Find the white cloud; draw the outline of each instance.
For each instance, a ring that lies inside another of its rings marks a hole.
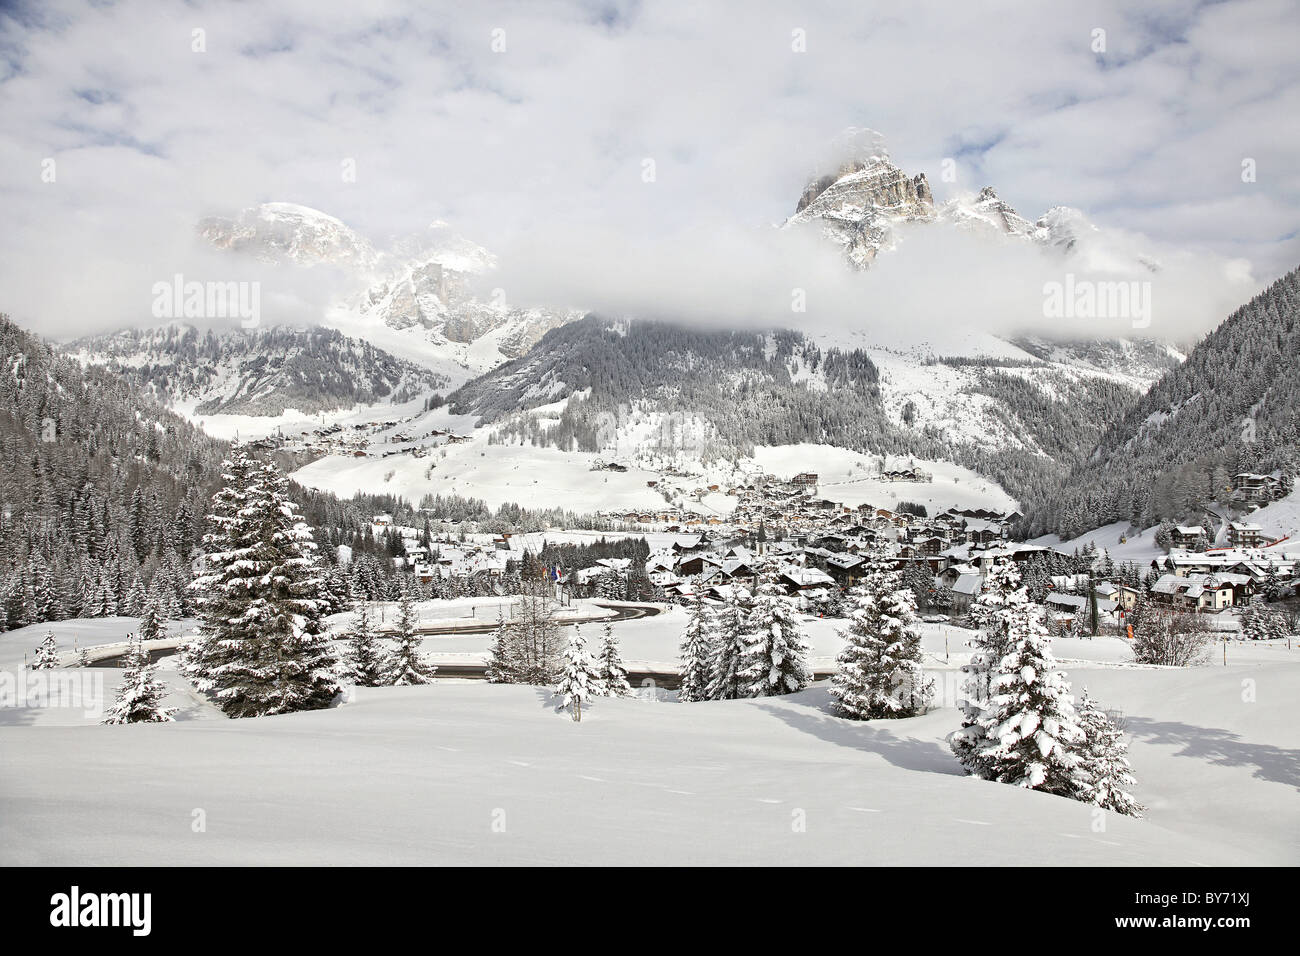
[[[743,319],[770,310],[796,273],[824,279],[836,316],[937,314],[983,287],[993,322],[1014,290],[971,285],[990,273],[978,252],[909,295],[906,262],[876,269],[867,279],[832,274],[830,259],[808,251],[783,264],[764,226],[785,217],[838,129],[863,124],[886,132],[895,160],[910,171],[926,170],[943,197],[937,163],[955,156],[961,189],[989,184],[1031,219],[1054,203],[1078,206],[1106,226],[1143,233],[1168,263],[1188,254],[1250,260],[1261,280],[1292,266],[1300,255],[1300,131],[1286,120],[1300,105],[1300,68],[1292,49],[1300,14],[1285,2],[1042,5],[921,3],[788,5],[766,0],[737,5],[594,3],[287,3],[266,7],[210,3],[89,5],[63,0],[0,18],[0,177],[6,227],[0,235],[0,306],[21,322],[57,335],[144,320],[151,283],[174,273],[225,267],[197,258],[191,231],[197,218],[277,198],[330,211],[380,242],[440,217],[500,253],[517,281],[581,303],[626,302]],[[1190,292],[1169,291],[1165,301],[1219,302],[1217,271],[1187,269]],[[667,301],[664,289],[639,264],[679,277]],[[557,249],[585,250],[591,264],[555,262]],[[1098,57],[1088,46],[1095,27],[1107,30],[1108,52]],[[1242,158],[1257,159],[1258,181],[1241,183]],[[807,31],[807,53],[790,50],[795,28]],[[57,182],[41,182],[41,162],[57,162]],[[342,182],[340,163],[356,160],[357,182]],[[645,157],[656,160],[656,183],[640,180]],[[205,30],[206,53],[190,51],[194,29]],[[506,52],[491,51],[493,29],[505,30]]]

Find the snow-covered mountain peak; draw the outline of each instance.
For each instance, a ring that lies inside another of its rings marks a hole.
[[[582,314],[574,310],[521,309],[475,286],[475,280],[491,274],[499,265],[493,252],[459,234],[444,220],[434,220],[424,230],[376,246],[339,219],[319,210],[289,202],[270,202],[244,210],[233,218],[212,217],[199,222],[198,233],[215,247],[247,254],[272,265],[311,266],[328,265],[341,273],[342,281],[321,323],[376,344],[398,355],[412,357],[456,383],[523,353],[547,331]]]
[[[847,135],[848,148],[838,151],[841,158],[834,172],[812,179],[803,190],[794,213],[784,224],[783,229],[820,222],[826,235],[844,247],[846,258],[857,268],[867,268],[881,249],[892,249],[896,243],[894,226],[904,221],[930,221],[934,215],[933,195],[924,173],[911,178],[891,161],[880,134],[872,130],[854,130]]]
[[[351,270],[370,270],[377,265],[379,255],[370,242],[338,219],[316,209],[288,202],[272,202],[245,209],[234,218],[212,217],[201,220],[198,226],[199,235],[218,248],[247,253],[260,261],[271,263],[289,262],[302,266],[330,265]]]
[[[857,269],[869,268],[880,252],[898,249],[902,223],[938,224],[926,228],[955,228],[1014,242],[1026,242],[1077,261],[1079,268],[1128,273],[1158,270],[1158,264],[1140,249],[1131,237],[1097,228],[1080,210],[1061,205],[1052,207],[1035,221],[1022,215],[989,184],[976,193],[960,193],[936,205],[926,174],[909,175],[891,160],[882,135],[871,129],[852,129],[835,140],[831,173],[812,177],[802,191],[794,212],[781,228],[816,225],[825,236],[841,246],[849,263]]]

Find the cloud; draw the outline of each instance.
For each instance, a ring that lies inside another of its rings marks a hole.
[[[868,272],[853,272],[817,228],[790,230],[692,226],[669,240],[587,229],[548,233],[503,249],[503,270],[487,278],[518,302],[576,301],[588,309],[613,316],[631,315],[707,324],[798,328],[820,338],[889,347],[927,345],[942,353],[980,331],[1009,336],[1029,331],[1061,338],[1136,336],[1190,343],[1219,322],[1258,287],[1247,262],[1158,246],[1144,237],[1104,235],[1103,255],[1085,247],[1070,256],[1022,241],[956,228],[941,222],[900,227],[897,249],[880,254]],[[1117,268],[1114,252],[1141,251],[1160,263],[1154,273],[1123,256]],[[1052,312],[1053,294],[1068,295],[1071,304]],[[1089,306],[1087,295],[1102,295]],[[1117,292],[1123,300],[1108,306]]]
[[[335,214],[379,243],[440,218],[505,256],[533,249],[534,262],[509,262],[521,285],[541,285],[540,262],[553,263],[567,301],[649,302],[656,282],[633,267],[640,260],[698,292],[697,315],[729,307],[725,287],[714,292],[692,257],[718,255],[712,271],[731,280],[735,318],[768,311],[801,274],[811,291],[831,267],[810,248],[782,266],[766,226],[788,216],[806,179],[823,168],[827,144],[844,126],[869,126],[885,132],[895,160],[910,172],[926,171],[939,194],[989,184],[1031,219],[1055,203],[1077,206],[1108,227],[1144,234],[1170,263],[1180,255],[1249,260],[1261,281],[1292,267],[1300,256],[1300,130],[1282,119],[1300,107],[1300,66],[1290,49],[1300,15],[1290,3],[1252,0],[1216,5],[1093,3],[1053,9],[1030,1],[999,4],[997,17],[977,5],[919,2],[853,5],[759,0],[743,5],[681,3],[405,3],[290,2],[267,7],[203,2],[167,7],[141,1],[105,5],[56,0],[0,16],[0,188],[6,223],[0,238],[0,306],[22,323],[58,336],[141,321],[142,290],[175,273],[215,268],[193,247],[193,223],[269,199],[297,202]],[[837,316],[944,312],[946,295],[900,261],[867,277],[823,277]],[[968,251],[970,282],[948,273],[951,288],[980,288],[980,253]],[[559,248],[585,251],[601,269],[554,262]],[[910,280],[935,302],[909,305],[903,294]],[[1214,284],[1219,272],[1188,270],[1197,291]],[[955,157],[958,181],[943,184],[938,167]],[[1257,161],[1257,181],[1241,181],[1244,158]],[[640,178],[646,158],[657,166],[653,187]],[[1096,29],[1106,30],[1106,52],[1092,51]],[[806,36],[806,53],[791,49],[795,30]],[[355,164],[355,182],[340,175],[347,160]],[[42,180],[51,159],[58,176]]]

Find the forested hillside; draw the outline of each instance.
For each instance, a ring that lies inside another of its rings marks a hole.
[[[82,367],[0,316],[0,617],[0,629],[65,617],[139,613],[148,594],[173,611],[183,609],[190,574],[187,557],[201,538],[204,508],[216,482],[224,447],[177,416],[144,399],[134,387],[104,369]]]
[[[546,440],[560,448],[596,451],[602,422],[621,405],[650,400],[663,412],[698,415],[712,423],[727,442],[720,454],[749,453],[754,445],[822,441],[843,444],[884,439],[889,429],[879,406],[878,370],[863,352],[822,351],[795,332],[780,329],[769,333],[698,330],[656,321],[611,322],[594,315],[549,332],[530,353],[463,387],[450,397],[453,412],[478,414],[485,421],[497,421],[518,410],[525,410],[589,389],[589,399],[568,409]]]
[[[322,327],[303,329],[282,326],[202,332],[190,326],[174,324],[153,329],[131,330],[78,340],[67,346],[67,350],[89,364],[103,364],[166,404],[193,403],[195,414],[279,415],[289,408],[311,413],[385,401],[402,402],[446,384],[445,378],[365,342]]]
[[[749,455],[756,445],[824,443],[870,453],[950,460],[991,477],[1017,497],[1042,496],[1098,441],[1104,428],[1133,404],[1134,391],[1110,379],[1078,375],[1040,363],[1031,382],[1013,362],[981,368],[966,388],[995,423],[1017,438],[1015,447],[994,447],[953,439],[944,428],[924,422],[892,422],[882,409],[879,371],[865,351],[821,348],[796,331],[706,331],[648,319],[618,322],[591,316],[548,333],[529,354],[469,383],[450,396],[453,409],[496,424],[503,440],[522,439],[567,449],[600,452],[610,423],[625,419],[620,410],[632,406],[706,423],[711,437],[703,454],[721,459]],[[585,396],[543,416],[527,413],[576,393]]]
[[[1197,518],[1209,503],[1225,499],[1231,476],[1244,471],[1263,473],[1279,471],[1290,480],[1300,465],[1300,268],[1283,277],[1239,309],[1194,348],[1184,363],[1164,376],[1130,410],[1104,432],[1094,453],[1072,472],[1060,488],[1032,500],[1028,515],[1035,530],[1055,531],[1068,538],[1095,527],[1123,519],[1144,527],[1161,521]]]
[[[173,619],[193,612],[192,563],[201,548],[205,522],[229,447],[163,407],[105,366],[84,366],[0,316],[0,631],[46,621],[112,615],[141,616],[148,601],[156,601],[164,618]],[[445,522],[463,522],[462,530],[529,530],[560,521],[582,527],[582,517],[563,512],[533,513],[508,504],[493,512],[475,500],[429,496],[418,511],[398,499],[360,495],[348,500],[292,485],[291,495],[312,527],[331,593],[342,605],[354,592],[372,598],[396,595],[392,557],[403,553],[397,537],[375,537],[369,518],[384,510],[415,526],[446,530]],[[335,563],[338,544],[351,547],[354,561],[346,570]]]

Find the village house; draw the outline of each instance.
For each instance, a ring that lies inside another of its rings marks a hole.
[[[1152,585],[1150,593],[1153,601],[1170,606],[1214,612],[1248,603],[1256,588],[1249,576],[1224,572],[1213,574],[1164,575]]]
[[[1267,540],[1260,525],[1246,522],[1233,522],[1229,524],[1228,542],[1234,547],[1257,547],[1265,544]]]
[[[1235,496],[1243,500],[1253,502],[1267,502],[1277,495],[1279,481],[1272,476],[1252,473],[1240,473],[1232,477],[1232,488]]]
[[[1200,526],[1177,526],[1170,531],[1170,539],[1173,546],[1186,549],[1193,548],[1200,539],[1207,536],[1205,530]]]

